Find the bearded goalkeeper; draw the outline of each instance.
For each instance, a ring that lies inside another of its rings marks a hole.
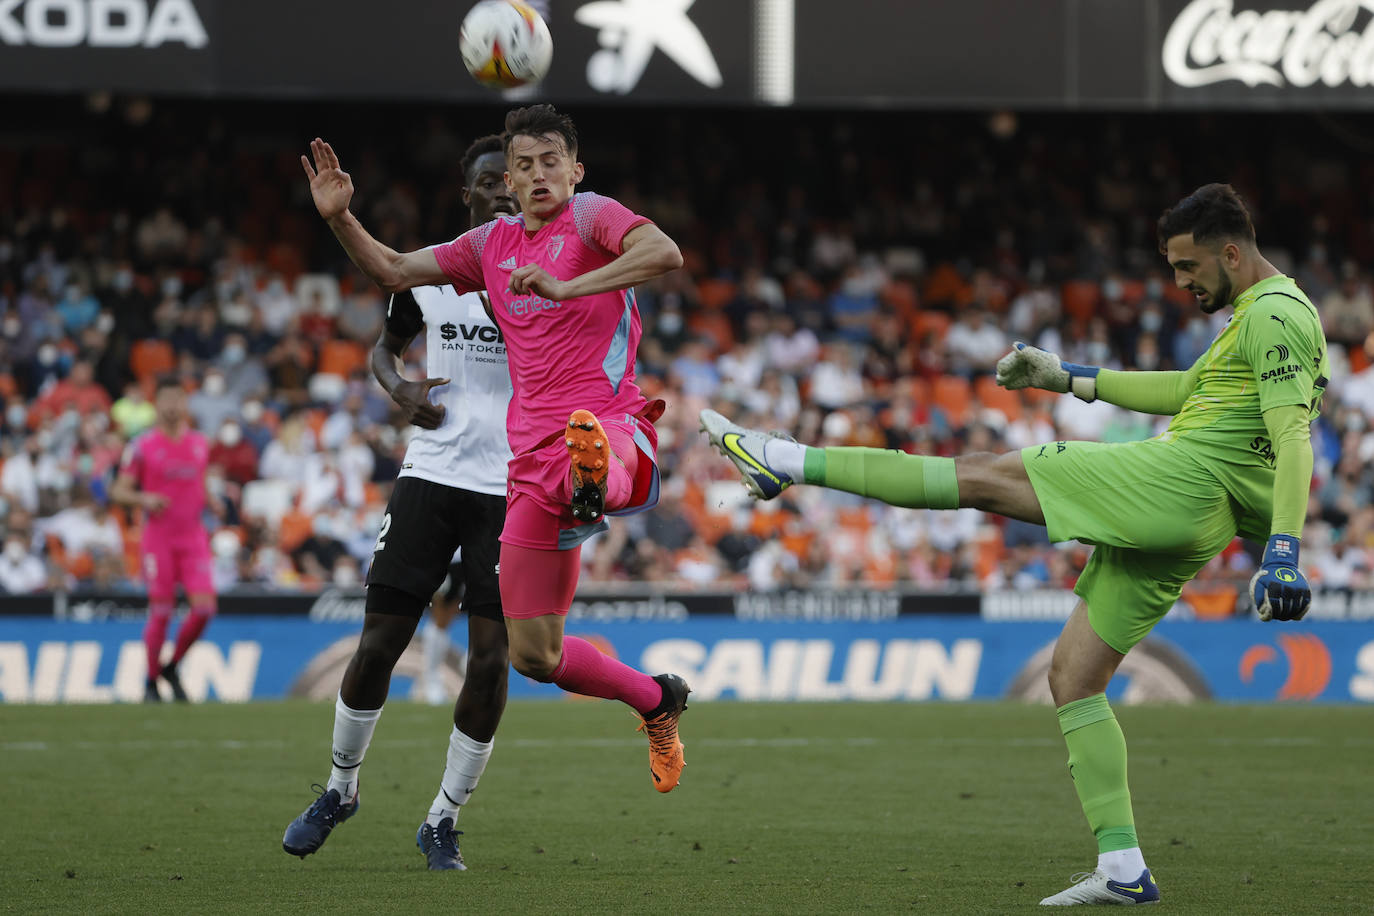
[[[1126,741],[1103,692],[1121,661],[1178,599],[1183,585],[1238,534],[1267,544],[1250,588],[1261,620],[1298,620],[1307,612],[1312,592],[1299,567],[1299,549],[1313,466],[1310,432],[1330,372],[1318,313],[1307,297],[1259,253],[1249,212],[1230,185],[1212,184],[1200,188],[1161,215],[1157,238],[1180,287],[1191,291],[1204,314],[1234,305],[1234,314],[1203,355],[1187,372],[1125,372],[1061,362],[1058,356],[1018,343],[997,365],[997,382],[1010,389],[1040,388],[1174,418],[1164,433],[1146,441],[1115,444],[1060,441],[1001,455],[982,453],[944,459],[866,448],[814,448],[741,427],[709,409],[700,417],[713,445],[736,465],[753,495],[768,500],[793,484],[819,485],[868,496],[901,507],[943,509],[972,507],[1047,526],[1051,540],[1088,542],[1096,547],[1075,588],[1080,600],[1056,643],[1048,679],[1069,753],[1069,771],[1100,850],[1097,870],[1041,903],[1047,905],[1156,902],[1160,894],[1139,848],[1128,787]]]

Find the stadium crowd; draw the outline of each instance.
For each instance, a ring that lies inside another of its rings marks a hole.
[[[827,123],[774,112],[641,114],[640,141],[583,150],[594,166],[586,182],[652,218],[684,249],[685,268],[638,291],[644,326],[638,373],[646,393],[668,400],[659,457],[666,481],[660,507],[617,524],[584,550],[585,582],[629,580],[753,589],[852,583],[1023,589],[1071,586],[1089,548],[1048,544],[1043,529],[969,511],[902,511],[813,487],[756,506],[695,429],[704,405],[809,443],[882,446],[941,456],[1069,439],[1128,440],[1158,433],[1166,421],[1068,397],[1003,392],[991,381],[993,364],[1019,338],[1078,362],[1123,368],[1185,368],[1204,351],[1227,315],[1202,316],[1155,251],[1154,220],[1161,208],[1204,180],[1230,179],[1253,206],[1262,249],[1318,303],[1331,345],[1333,377],[1313,439],[1317,462],[1302,557],[1312,582],[1333,588],[1374,586],[1374,218],[1374,171],[1355,140],[1333,132],[1322,156],[1280,133],[1263,160],[1233,169],[1221,141],[1235,125],[1226,117],[834,115]],[[4,519],[0,590],[138,588],[137,521],[108,503],[108,488],[126,442],[153,422],[152,385],[159,373],[176,372],[189,392],[195,424],[213,440],[209,488],[219,504],[212,527],[217,586],[310,587],[361,582],[408,434],[365,365],[387,303],[344,259],[313,212],[296,160],[306,143],[286,106],[229,107],[210,117],[192,105],[98,98],[37,108],[0,146],[0,513]],[[457,161],[470,137],[500,123],[497,110],[455,115],[417,108],[364,115],[328,109],[311,125],[345,154],[358,190],[352,209],[379,238],[403,251],[450,238],[465,221]],[[1235,614],[1255,557],[1237,541],[1184,592],[1199,617]],[[575,112],[586,136],[611,137],[618,113]],[[423,377],[423,336],[409,354],[411,378]]]

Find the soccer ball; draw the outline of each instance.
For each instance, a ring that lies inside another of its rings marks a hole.
[[[513,88],[539,82],[547,73],[551,63],[553,48],[551,35],[545,22],[536,10],[519,0],[481,0],[465,15],[460,32],[460,50],[463,62],[470,74],[483,86],[495,89]]]

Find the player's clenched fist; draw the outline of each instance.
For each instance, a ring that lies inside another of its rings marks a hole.
[[[1002,387],[1013,390],[1028,388],[1037,388],[1066,394],[1069,387],[1069,374],[1062,366],[1060,356],[1017,341],[1011,351],[999,360],[996,366],[996,382]]]
[[[1100,368],[1062,362],[1058,355],[1016,341],[1013,350],[999,360],[996,367],[996,382],[1009,390],[1035,388],[1061,393],[1071,392],[1086,403],[1096,400],[1096,386]]]
[[[1250,582],[1251,593],[1261,620],[1299,620],[1305,615],[1311,603],[1311,587],[1298,567],[1300,539],[1287,535],[1272,535],[1264,551],[1261,566]]]
[[[528,264],[514,270],[510,275],[508,291],[517,295],[532,293],[556,302],[561,301],[565,298],[566,283],[555,278],[544,269],[536,264]]]

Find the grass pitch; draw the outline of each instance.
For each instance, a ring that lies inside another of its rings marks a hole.
[[[945,914],[1025,911],[1095,862],[1095,848],[1065,769],[1066,754],[1051,709],[1017,705],[694,703],[682,722],[689,764],[679,789],[662,797],[650,785],[645,744],[629,714],[613,702],[512,702],[478,793],[459,821],[467,873],[428,873],[413,840],[442,773],[449,712],[397,701],[387,707],[362,772],[362,810],[304,862],[281,851],[281,833],[327,775],[332,706],[294,703],[204,706],[0,707],[0,842],[0,913],[404,913],[450,911],[493,913],[834,913],[916,911]],[[1181,913],[1369,913],[1373,898],[1374,713],[1355,707],[1207,706],[1118,709],[1128,740],[1138,829],[1169,910]]]

